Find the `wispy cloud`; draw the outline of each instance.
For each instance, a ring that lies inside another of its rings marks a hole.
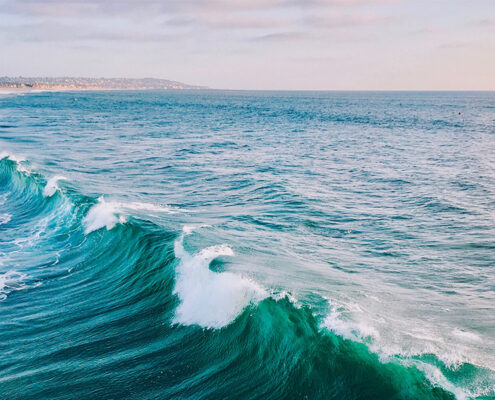
[[[337,28],[356,27],[360,27],[380,25],[389,25],[398,22],[403,18],[397,17],[385,16],[367,13],[355,14],[334,14],[326,14],[315,16],[311,18],[311,23],[315,26],[332,29]]]
[[[73,41],[77,42],[98,41],[116,41],[139,42],[161,42],[165,40],[176,40],[182,36],[175,34],[166,34],[158,32],[136,31],[113,31],[80,24],[78,25],[70,25],[63,23],[49,22],[45,22],[15,25],[17,26],[0,27],[0,31],[2,36],[10,40],[22,40],[28,42],[62,42]]]
[[[397,18],[377,13],[371,14],[360,7],[394,2],[399,0],[197,0],[105,0],[0,0],[0,14],[17,15],[31,19],[30,23],[9,27],[8,35],[10,40],[25,41],[124,41],[159,42],[183,37],[184,32],[202,39],[207,39],[209,35],[223,35],[229,31],[235,34],[226,38],[227,41],[236,38],[258,41],[283,41],[311,39],[325,36],[325,31],[331,29],[359,28],[374,25],[392,24]],[[80,27],[71,26],[69,20],[76,20]],[[102,25],[109,28],[102,29]]]
[[[486,88],[495,85],[494,69],[495,23],[495,2],[490,0],[454,0],[441,2],[428,0],[0,0],[0,50],[9,56],[1,59],[0,68],[4,74],[38,74],[43,72],[68,74],[125,75],[153,75],[200,83],[213,87],[262,88],[410,88],[427,87],[422,83],[432,80],[431,68],[450,72],[453,58],[465,69],[466,87],[470,86],[470,77],[485,77],[472,87]],[[452,87],[458,87],[459,77],[452,72]],[[446,82],[451,79],[442,74]]]
[[[286,41],[303,40],[309,38],[309,33],[300,32],[283,32],[279,33],[275,33],[267,34],[255,37],[252,39],[253,41],[268,42],[277,42]]]
[[[484,19],[480,19],[473,21],[472,20],[469,24],[469,26],[476,27],[488,27],[495,28],[495,18],[482,18]]]
[[[454,49],[466,48],[472,46],[473,44],[472,42],[460,41],[456,42],[443,43],[438,46],[438,48],[443,50]]]
[[[211,12],[236,12],[278,10],[294,8],[304,9],[338,7],[356,7],[397,3],[401,0],[234,0],[143,0],[58,0],[2,0],[1,13],[19,14],[48,17],[65,16],[82,17],[95,15],[120,16],[135,13],[161,13],[165,14]]]
[[[193,22],[215,29],[231,29],[235,30],[244,29],[276,29],[280,28],[284,29],[298,25],[299,21],[294,18],[259,15],[245,14],[238,14],[216,13],[214,14],[207,14],[199,17]]]

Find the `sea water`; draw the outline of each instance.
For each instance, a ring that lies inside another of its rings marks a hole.
[[[228,399],[487,399],[495,397],[495,92],[332,92],[137,91],[73,92],[6,93],[0,99],[0,397],[6,399]]]

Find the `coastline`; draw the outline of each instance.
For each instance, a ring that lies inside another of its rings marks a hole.
[[[14,88],[0,87],[0,93],[5,94],[28,93],[55,92],[82,91],[142,91],[159,90],[172,91],[195,90],[203,90],[205,89],[173,88],[168,89],[162,88],[114,88],[96,87],[88,88],[84,87],[70,88],[59,88],[55,87],[51,88]]]

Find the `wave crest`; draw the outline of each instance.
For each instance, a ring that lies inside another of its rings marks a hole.
[[[176,257],[180,258],[180,262],[176,269],[176,281],[173,293],[179,297],[180,301],[175,313],[175,322],[185,325],[199,325],[205,328],[221,328],[231,323],[248,305],[257,303],[268,296],[267,291],[254,281],[229,272],[214,272],[209,269],[210,262],[218,256],[233,256],[235,252],[226,244],[207,247],[194,255],[189,254],[184,248],[183,241],[185,233],[175,243],[175,251]]]
[[[58,175],[51,178],[47,181],[46,185],[43,190],[43,195],[46,197],[50,197],[54,195],[57,190],[59,190],[59,188],[57,184],[59,180],[67,180],[67,178],[63,176],[59,175]]]
[[[143,212],[145,216],[155,213],[162,213],[173,214],[179,211],[172,208],[172,207],[140,202],[130,202],[106,201],[102,195],[96,204],[92,206],[83,221],[85,228],[85,233],[87,234],[105,227],[110,230],[118,223],[125,223],[127,219],[132,211]]]

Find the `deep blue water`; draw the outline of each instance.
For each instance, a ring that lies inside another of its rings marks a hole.
[[[48,92],[0,95],[0,397],[7,399],[221,399],[440,399],[495,398],[495,92],[324,92],[118,91],[114,92]]]

